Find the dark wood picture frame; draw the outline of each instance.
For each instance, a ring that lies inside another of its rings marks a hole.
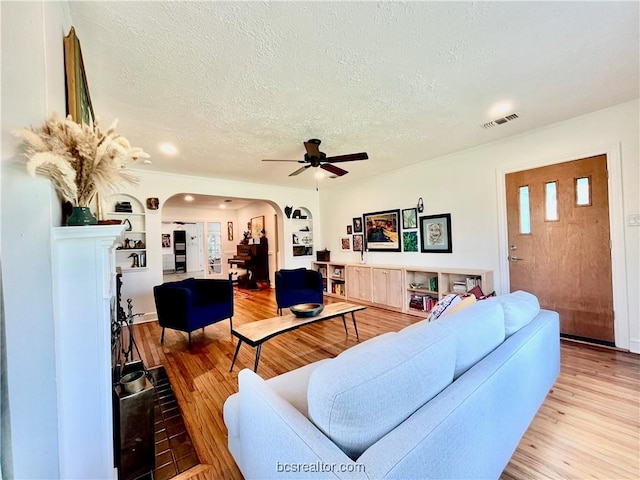
[[[400,223],[400,209],[388,210],[363,214],[363,225],[365,232],[365,245],[367,251],[401,252]]]
[[[362,233],[363,231],[362,217],[354,217],[352,221],[353,227],[353,233]]]
[[[80,43],[73,26],[68,34],[63,38],[64,52],[66,93],[67,107],[67,115],[71,115],[72,119],[79,124],[83,123],[93,128],[95,118],[84,65]]]
[[[420,216],[420,228],[421,252],[426,253],[452,253],[451,213],[425,216]]]

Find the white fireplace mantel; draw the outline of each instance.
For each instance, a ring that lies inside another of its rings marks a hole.
[[[111,351],[111,310],[115,295],[115,243],[122,235],[124,226],[98,226],[57,227],[52,230],[53,285],[57,403],[58,416],[60,479],[96,479],[115,478],[113,447]]]

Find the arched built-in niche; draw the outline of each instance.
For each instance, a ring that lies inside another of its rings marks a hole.
[[[292,224],[292,255],[295,257],[308,257],[314,255],[314,249],[313,226],[312,216],[309,210],[304,207],[296,207],[291,210],[291,215],[289,220]]]

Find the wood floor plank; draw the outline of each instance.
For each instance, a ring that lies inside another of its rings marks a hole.
[[[563,340],[561,348],[561,374],[501,476],[501,480],[552,479],[640,479],[640,356]],[[245,344],[241,348],[233,371],[229,371],[237,340],[231,338],[229,322],[224,321],[192,334],[193,347],[189,351],[186,334],[166,329],[164,345],[159,343],[161,328],[154,322],[135,325],[135,333],[143,359],[148,367],[164,365],[177,398],[201,465],[180,475],[176,480],[242,479],[241,475],[227,448],[227,434],[222,415],[222,406],[227,397],[237,391],[237,374],[243,368],[253,369],[256,350]],[[357,343],[352,323],[347,322],[348,334],[339,318],[304,327],[273,338],[263,345],[258,374],[266,379],[325,358],[331,358]],[[421,319],[414,316],[369,307],[356,314],[360,342],[390,331],[396,331]],[[253,292],[243,291],[235,296],[234,326],[273,317],[277,309],[272,289]]]

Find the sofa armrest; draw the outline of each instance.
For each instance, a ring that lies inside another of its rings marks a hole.
[[[271,389],[263,379],[249,369],[244,369],[238,374],[239,388],[239,402],[237,426],[239,433],[237,445],[241,452],[240,459],[236,459],[243,474],[247,479],[294,478],[369,478],[363,466],[353,461],[319,430],[307,418]]]
[[[316,290],[323,291],[323,286],[322,275],[319,271],[313,270],[307,270],[305,277],[305,287],[311,289]]]

